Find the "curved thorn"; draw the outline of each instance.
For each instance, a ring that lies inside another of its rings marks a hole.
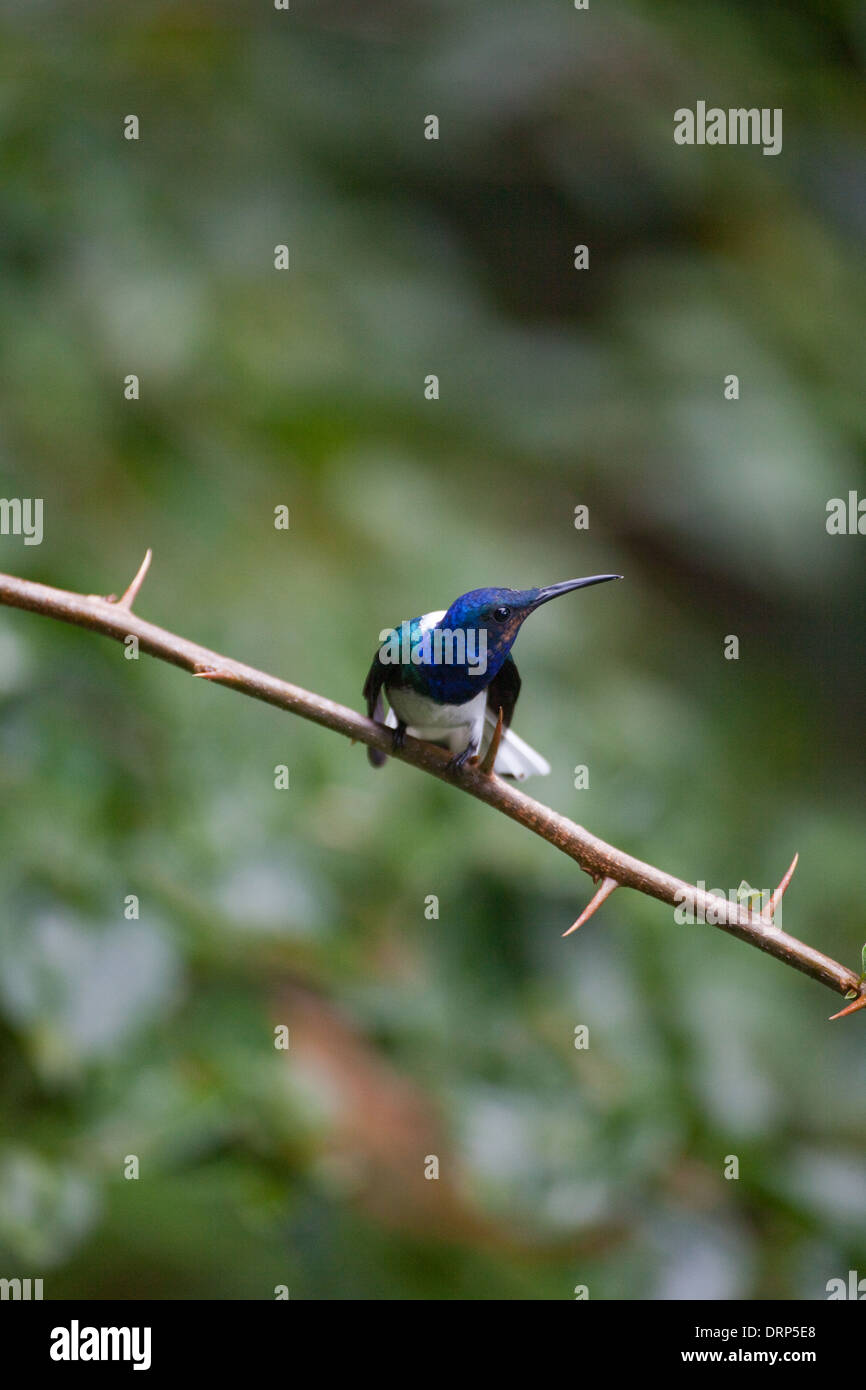
[[[492,775],[496,757],[498,753],[503,730],[503,710],[500,706],[497,722],[490,743],[482,761],[479,765],[479,771],[487,775]]]
[[[121,597],[114,601],[116,606],[130,610],[140,590],[150,566],[152,555],[152,549],[148,548],[139,569],[131,583]]]
[[[852,1002],[845,1008],[830,1017],[830,1022],[843,1017],[849,1015],[866,1007],[866,993],[862,993],[859,997]]]
[[[794,856],[790,866],[777,888],[771,897],[765,909],[760,915],[772,918],[778,904],[790,883],[798,863],[799,855],[797,851]]]
[[[217,681],[229,682],[237,680],[241,678],[233,672],[219,670],[211,668],[204,668],[192,672],[193,677]]]
[[[849,1015],[866,1007],[866,994],[862,994],[845,1008],[830,1017],[830,1021]]]
[[[592,916],[597,909],[616,888],[620,886],[617,880],[606,876],[602,881],[601,885],[584,911],[575,922],[562,936],[566,937],[576,930]]]

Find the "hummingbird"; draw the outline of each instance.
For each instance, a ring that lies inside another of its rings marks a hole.
[[[492,771],[520,781],[530,775],[547,775],[549,763],[510,729],[521,682],[511,650],[523,622],[544,603],[571,591],[623,577],[606,573],[532,589],[480,588],[460,595],[447,610],[430,612],[382,633],[363,690],[369,717],[392,729],[393,748],[402,748],[406,734],[450,749],[452,767],[462,767],[470,758],[483,755],[490,743],[502,711],[502,734]],[[368,747],[368,758],[375,768],[383,765],[388,755]]]

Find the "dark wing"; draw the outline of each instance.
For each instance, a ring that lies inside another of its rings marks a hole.
[[[379,650],[376,651],[363,688],[363,694],[366,701],[368,717],[380,723],[384,723],[385,715],[385,705],[383,691],[385,669],[379,658]],[[379,750],[368,747],[367,752],[368,758],[372,766],[381,768],[387,760],[386,755]]]
[[[503,710],[503,728],[506,729],[510,726],[522,683],[513,658],[509,655],[497,674],[487,687],[487,707],[494,719],[498,718],[499,708]]]

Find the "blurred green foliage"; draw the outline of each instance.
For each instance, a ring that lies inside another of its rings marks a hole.
[[[799,849],[783,925],[856,970],[863,941],[863,538],[827,536],[826,500],[866,487],[863,373],[864,10],[850,3],[534,3],[259,6],[21,2],[2,12],[0,495],[45,498],[44,544],[0,537],[0,568],[84,592],[119,592],[153,546],[140,612],[181,633],[356,707],[378,631],[482,583],[524,586],[611,568],[627,581],[542,610],[517,644],[524,689],[515,725],[555,766],[531,792],[632,853],[709,887],[773,886]],[[44,1277],[46,1297],[232,1297],[421,1298],[591,1298],[824,1298],[827,1279],[866,1268],[863,1015],[829,1026],[834,995],[711,928],[675,926],[668,908],[622,891],[574,939],[560,940],[592,889],[566,858],[500,816],[403,766],[373,774],[360,747],[84,633],[20,613],[0,613],[0,1274]],[[784,108],[784,153],[674,146],[673,110],[696,102]],[[590,245],[590,272],[572,269],[574,244]],[[273,270],[273,246],[290,245],[291,271]],[[440,1183],[422,1180],[427,1154],[441,1156]],[[272,1046],[278,1022],[293,1030],[288,1053]],[[441,400],[423,399],[427,373],[440,374]],[[291,790],[273,790],[275,765],[290,766]],[[127,373],[141,376],[141,400],[123,399]],[[740,375],[741,400],[724,401],[727,373]],[[140,116],[140,140],[122,139],[126,114]],[[290,531],[273,529],[276,505],[291,507]],[[740,636],[740,660],[722,659],[727,634]],[[439,142],[422,138],[429,112],[442,122]],[[426,895],[439,895],[440,920],[425,920]],[[589,531],[573,527],[577,504],[590,507]]]

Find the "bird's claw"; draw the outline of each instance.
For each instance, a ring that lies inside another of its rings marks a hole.
[[[469,760],[475,756],[476,750],[474,744],[470,743],[467,747],[450,758],[448,764],[448,769],[452,771],[456,771],[463,768]]]
[[[407,728],[405,724],[399,723],[392,731],[392,747],[395,752],[400,751],[404,748]]]

